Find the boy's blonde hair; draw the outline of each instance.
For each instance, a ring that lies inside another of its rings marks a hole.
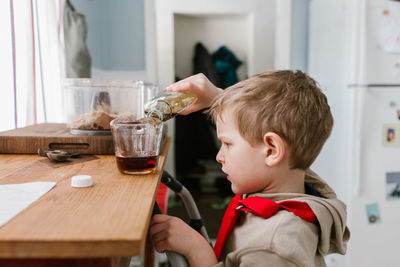
[[[333,124],[333,118],[326,97],[312,78],[300,71],[281,70],[260,73],[246,80],[240,82],[228,88],[214,100],[209,111],[214,121],[228,108],[233,112],[235,122],[242,137],[252,145],[256,145],[263,141],[264,133],[273,132],[279,135],[287,144],[290,152],[290,168],[308,169],[319,153],[330,134]]]

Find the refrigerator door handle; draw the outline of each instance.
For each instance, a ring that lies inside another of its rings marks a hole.
[[[354,178],[353,191],[354,195],[361,196],[362,192],[362,161],[363,149],[362,145],[363,135],[363,119],[365,100],[365,95],[367,92],[366,88],[360,90],[352,90],[353,104],[353,112],[351,124],[352,124],[351,131],[351,151],[352,159],[350,163],[351,165],[353,180]]]

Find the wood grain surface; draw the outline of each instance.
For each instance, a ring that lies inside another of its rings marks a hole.
[[[121,174],[117,168],[114,156],[98,156],[98,159],[86,161],[55,168],[41,162],[42,157],[35,155],[0,155],[0,184],[7,184],[40,181],[53,181],[57,182],[55,187],[0,228],[0,258],[79,258],[102,257],[118,257],[138,255],[142,250],[145,242],[148,226],[160,179],[170,142],[168,138],[160,155],[156,173],[145,175],[129,175]],[[74,188],[70,186],[71,177],[79,174],[87,174],[92,176],[94,185],[88,188]]]
[[[36,154],[39,148],[44,150],[53,149],[62,149],[70,152],[84,154],[101,154],[110,155],[114,154],[114,149],[112,137],[111,135],[102,136],[78,135],[71,134],[66,124],[56,123],[43,123],[3,132],[0,132],[0,153],[9,154]]]

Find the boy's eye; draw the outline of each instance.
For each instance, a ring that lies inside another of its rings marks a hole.
[[[228,147],[232,144],[231,143],[223,142],[224,145]]]

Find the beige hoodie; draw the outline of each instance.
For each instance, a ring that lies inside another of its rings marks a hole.
[[[243,213],[229,237],[223,249],[221,257],[222,261],[215,266],[272,266],[276,267],[291,266],[317,267],[326,266],[323,256],[328,254],[335,253],[346,254],[346,244],[349,238],[349,231],[346,225],[346,207],[344,203],[337,199],[336,195],[332,189],[312,171],[306,171],[305,182],[312,185],[322,197],[318,197],[304,194],[290,193],[276,193],[272,194],[256,193],[247,196],[258,196],[271,199],[277,202],[285,200],[294,200],[307,202],[316,215],[319,223],[315,224],[306,222],[292,213],[285,210],[281,210],[269,219],[264,219],[249,213]]]

